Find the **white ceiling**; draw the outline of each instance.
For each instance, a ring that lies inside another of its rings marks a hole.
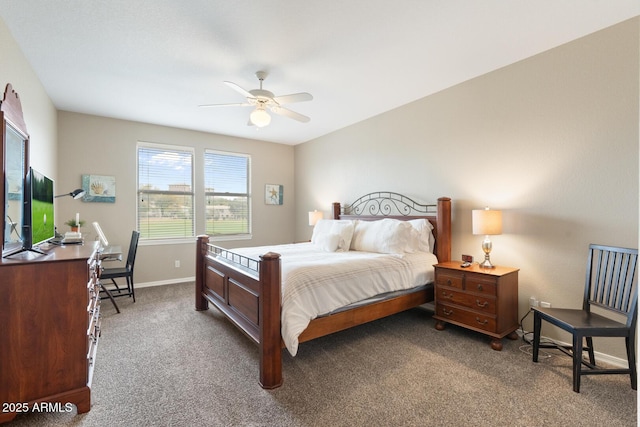
[[[0,14],[57,108],[64,110],[289,144],[302,143],[609,26],[640,14],[639,0],[337,0],[308,1],[294,0],[120,0],[98,1],[76,0],[0,0]],[[287,106],[312,118],[307,124],[275,115],[269,127],[258,129],[246,125],[252,107],[198,108],[200,104],[243,102],[243,97],[222,83],[229,79],[247,90],[259,87],[254,73],[259,70],[269,71],[264,87],[278,95],[307,91],[315,97],[312,101]]]

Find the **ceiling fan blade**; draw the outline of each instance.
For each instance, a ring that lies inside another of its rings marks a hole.
[[[308,93],[296,93],[294,94],[284,95],[275,97],[274,99],[278,104],[282,105],[290,103],[294,103],[298,102],[309,101],[313,99],[312,95]]]
[[[275,107],[271,109],[271,111],[279,115],[280,115],[296,120],[300,122],[306,123],[310,121],[310,118],[306,116],[288,109],[284,107]]]
[[[248,91],[242,88],[236,84],[232,82],[228,81],[224,81],[225,84],[245,97],[250,98],[254,98],[254,95],[252,94]]]
[[[211,104],[199,105],[199,107],[220,107],[239,106],[250,106],[253,104],[247,103],[229,103],[227,104]]]

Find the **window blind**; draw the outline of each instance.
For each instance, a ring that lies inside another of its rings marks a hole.
[[[250,182],[250,156],[242,154],[205,150],[205,178],[206,234],[216,237],[249,235],[251,231],[250,213],[251,209]]]
[[[194,226],[193,160],[194,154],[191,148],[167,146],[161,144],[139,143],[138,148],[138,228],[141,238],[150,239],[177,238],[191,237],[195,235]]]

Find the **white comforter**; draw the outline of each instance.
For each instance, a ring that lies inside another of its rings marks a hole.
[[[354,251],[342,252],[326,252],[319,250],[312,242],[295,244],[233,249],[233,252],[255,259],[266,252],[275,252],[281,255],[282,302],[281,309],[281,331],[283,340],[289,352],[295,357],[298,347],[298,337],[306,328],[311,320],[345,306],[383,293],[413,288],[433,281],[433,264],[438,263],[434,254],[423,252],[400,254],[384,254]]]

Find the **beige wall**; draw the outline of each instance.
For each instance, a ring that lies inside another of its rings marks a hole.
[[[56,139],[57,135],[56,124],[56,110],[46,92],[10,33],[4,22],[0,19],[0,51],[2,55],[2,65],[0,69],[0,82],[2,94],[9,82],[20,98],[27,130],[30,136],[31,146],[30,153],[32,166],[48,176],[55,177],[57,165]]]
[[[296,211],[296,238],[301,241],[312,233],[305,220],[307,211],[322,208],[328,217],[331,201],[349,202],[368,192],[382,190],[400,192],[421,201],[433,201],[441,195],[453,198],[453,258],[467,252],[480,260],[482,236],[471,235],[471,210],[487,206],[503,210],[504,234],[494,237],[493,262],[520,268],[519,314],[526,314],[530,295],[558,306],[581,306],[587,245],[592,242],[632,247],[638,246],[638,141],[639,22],[637,18],[496,71],[360,123],[296,147],[295,154],[297,200]],[[619,345],[614,353],[626,359]]]
[[[111,242],[127,247],[132,230],[136,229],[136,181],[136,143],[140,141],[188,146],[195,148],[196,234],[204,234],[204,202],[203,154],[205,149],[215,149],[250,154],[252,165],[251,187],[253,195],[252,215],[253,221],[253,239],[219,243],[227,247],[250,246],[293,242],[294,192],[293,146],[223,136],[140,123],[61,111],[58,115],[59,145],[58,153],[59,159],[58,188],[70,191],[81,186],[81,175],[87,174],[116,176],[116,203],[91,203],[69,200],[58,204],[61,220],[73,218],[76,212],[89,223],[98,221]],[[136,260],[135,277],[136,283],[170,283],[194,276],[195,254],[195,240],[187,244],[159,244],[141,241]],[[284,202],[282,206],[264,205],[264,190],[265,184],[284,184]],[[84,231],[90,233],[89,238],[96,237],[91,227],[85,227]],[[174,260],[180,260],[181,268],[175,268]]]

